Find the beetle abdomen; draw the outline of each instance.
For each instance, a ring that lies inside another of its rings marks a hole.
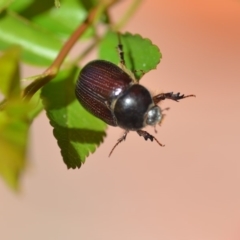
[[[131,82],[133,81],[129,75],[120,68],[112,63],[102,60],[97,60],[89,63],[81,70],[76,86],[75,92],[78,99],[83,106],[90,112],[97,117],[101,119],[108,124],[113,126],[117,126],[117,124],[113,114],[110,108],[112,101],[116,99],[121,93],[129,88]]]

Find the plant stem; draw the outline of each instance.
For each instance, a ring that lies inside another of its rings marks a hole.
[[[119,31],[129,20],[131,16],[132,16],[139,6],[141,4],[142,0],[133,0],[130,6],[125,13],[120,21],[113,26],[113,30],[115,31]]]

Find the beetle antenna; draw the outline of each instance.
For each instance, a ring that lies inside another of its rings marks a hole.
[[[122,137],[118,139],[117,143],[116,143],[109,154],[109,158],[110,157],[116,147],[124,140],[125,140],[128,133],[128,131],[125,131]]]
[[[154,140],[162,147],[166,146],[165,145],[160,143],[156,138],[147,132],[142,130],[137,130],[137,134],[138,132],[139,136],[143,136],[145,140],[151,139],[150,140],[152,141]]]
[[[120,32],[117,33],[118,37],[118,44],[117,48],[120,60],[120,63],[122,67],[122,69],[125,69],[126,68],[125,64],[124,55],[123,46],[121,42],[121,36]]]

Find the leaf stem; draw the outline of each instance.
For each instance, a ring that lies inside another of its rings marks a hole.
[[[113,30],[115,31],[119,31],[129,20],[131,16],[132,16],[139,6],[141,4],[142,0],[133,0],[130,6],[125,13],[118,23],[117,23],[113,26]]]

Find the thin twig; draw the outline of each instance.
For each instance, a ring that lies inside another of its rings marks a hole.
[[[133,0],[130,6],[124,14],[122,18],[118,21],[119,22],[113,25],[115,26],[112,26],[112,29],[115,31],[119,31],[129,20],[131,16],[132,16],[139,6],[141,4],[142,0]]]

